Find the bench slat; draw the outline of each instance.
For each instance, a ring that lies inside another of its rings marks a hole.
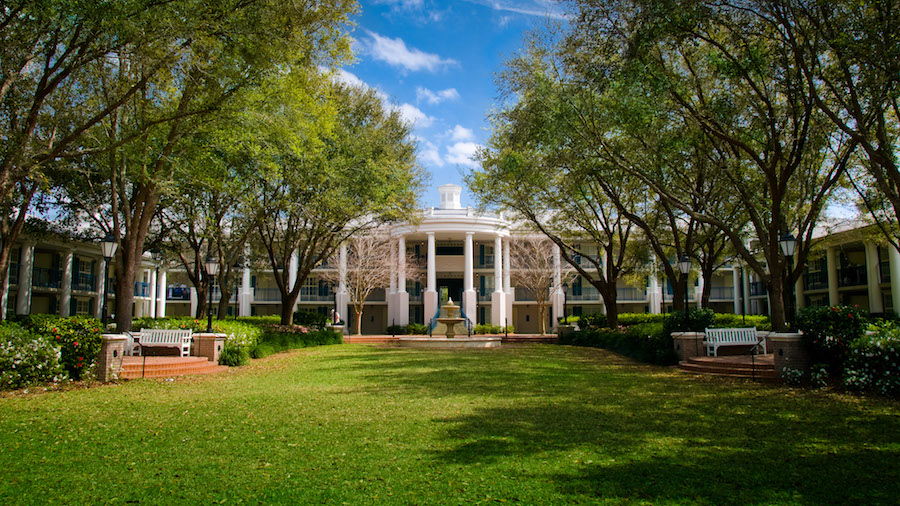
[[[712,356],[717,356],[717,350],[719,346],[728,345],[757,345],[760,341],[756,327],[750,328],[705,329],[704,345],[706,346],[708,356],[712,351]],[[765,354],[765,343],[763,339],[763,350]]]

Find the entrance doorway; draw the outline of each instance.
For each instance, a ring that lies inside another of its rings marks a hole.
[[[440,295],[445,287],[449,296],[458,306],[461,302],[463,289],[463,280],[459,278],[443,278],[437,280],[438,292]],[[441,300],[440,302],[442,305],[445,301]]]

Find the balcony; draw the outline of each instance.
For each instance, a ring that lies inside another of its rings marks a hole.
[[[254,300],[258,302],[281,302],[281,294],[280,290],[276,287],[272,287],[266,288],[254,287]]]
[[[841,268],[838,272],[839,287],[844,287],[866,285],[867,283],[866,266],[847,266]]]
[[[733,300],[735,291],[733,286],[714,286],[710,288],[710,300]]]
[[[96,283],[96,277],[92,274],[78,272],[73,276],[72,289],[78,291],[86,291],[91,292],[95,291]]]
[[[567,301],[599,301],[602,299],[598,291],[592,286],[583,286],[577,295],[573,293],[567,296]],[[518,289],[516,293],[517,300],[519,292],[518,293]]]
[[[134,297],[150,297],[150,288],[149,283],[143,282],[134,282]]]
[[[595,262],[599,262],[599,255],[579,255],[577,254],[572,257],[576,264],[584,267],[595,268]]]
[[[477,255],[475,258],[475,268],[494,268],[494,254],[486,254],[484,255]]]
[[[298,301],[305,302],[334,302],[334,294],[322,294],[317,291],[313,292],[305,292],[302,290]],[[278,299],[280,301],[280,294]]]
[[[189,301],[191,292],[189,287],[183,286],[171,285],[167,287],[166,296],[167,300],[178,301]]]
[[[881,283],[888,283],[891,281],[890,276],[891,278],[890,269],[890,261],[881,261],[880,264],[880,273]]]
[[[647,300],[646,290],[642,288],[628,287],[617,287],[617,302],[640,301],[642,302]]]
[[[490,302],[492,299],[492,291],[486,291],[482,293],[481,291],[477,291],[477,301],[482,302]]]
[[[219,286],[213,287],[212,296],[214,302],[217,302],[221,300],[221,290]],[[229,302],[237,302],[237,290],[233,290],[229,298]]]
[[[39,267],[34,267],[32,275],[32,286],[42,288],[60,288],[61,271],[57,269],[51,269]]]
[[[819,271],[815,272],[806,272],[803,276],[805,290],[816,290],[825,289],[828,287],[827,272],[823,271]]]
[[[767,295],[767,289],[765,283],[757,281],[749,283],[749,296],[762,296]]]

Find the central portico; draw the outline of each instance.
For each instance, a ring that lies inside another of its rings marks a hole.
[[[490,318],[485,313],[481,320],[504,326],[511,311],[513,296],[509,273],[509,231],[507,223],[498,215],[476,212],[471,208],[463,208],[460,203],[461,187],[447,184],[439,187],[441,207],[426,209],[417,223],[394,228],[391,235],[396,242],[393,265],[398,265],[387,293],[388,319],[398,325],[409,324],[411,312],[422,311],[422,321],[429,322],[437,313],[441,289],[446,289],[450,297],[459,301],[462,313],[473,324],[477,321],[479,308],[483,311],[490,307]],[[407,282],[404,265],[408,255],[425,261],[424,288],[420,282]],[[476,290],[476,274],[479,285]],[[490,292],[489,301],[485,295]]]

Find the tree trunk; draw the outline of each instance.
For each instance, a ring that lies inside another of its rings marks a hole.
[[[0,276],[0,300],[1,302],[6,294],[7,294],[9,285],[9,272],[8,272],[12,247],[11,243],[8,244],[7,241],[3,241],[0,245],[0,272],[5,273],[4,275]],[[7,311],[7,307],[2,307],[0,310],[0,323],[5,319]]]
[[[547,320],[546,304],[541,304],[538,306],[539,314],[539,318],[540,324],[539,328],[541,336],[546,334],[546,318]]]
[[[220,285],[220,299],[217,306],[217,311],[216,315],[217,319],[223,319],[223,315],[227,315],[229,306],[230,306],[230,301],[232,294],[230,291],[226,291],[222,285]]]
[[[130,259],[125,251],[123,251],[116,266],[116,280],[115,285],[116,289],[115,300],[115,312],[116,332],[119,333],[130,331],[132,327],[135,276],[136,274],[135,262]]]
[[[773,328],[778,331],[787,331],[784,297],[785,296],[784,283],[780,272],[781,268],[776,268],[778,273],[770,273],[767,285],[769,294],[770,316]]]
[[[292,325],[293,323],[294,308],[299,296],[299,289],[296,294],[292,295],[290,293],[286,295],[282,295],[281,312],[281,325]]]
[[[711,281],[713,273],[713,268],[707,268],[709,269],[703,268],[702,273],[703,279],[704,281],[701,294],[701,306],[705,308],[709,308],[709,301],[711,297],[711,291],[712,285]]]
[[[684,279],[685,275],[679,272],[672,277],[667,277],[668,281],[672,287],[672,306],[674,311],[685,311],[685,286]]]
[[[363,316],[362,308],[359,308],[355,307],[354,309],[356,313],[355,317],[356,321],[356,326],[355,333],[356,335],[360,335],[362,334],[361,329],[362,315]]]
[[[202,319],[206,317],[206,311],[208,303],[208,285],[201,282],[195,286],[197,294],[197,305],[196,314],[194,315],[196,319]]]
[[[618,318],[617,295],[616,288],[614,285],[611,290],[607,290],[608,293],[604,294],[602,292],[603,297],[603,301],[606,313],[606,320],[610,328],[614,328],[618,326]]]

